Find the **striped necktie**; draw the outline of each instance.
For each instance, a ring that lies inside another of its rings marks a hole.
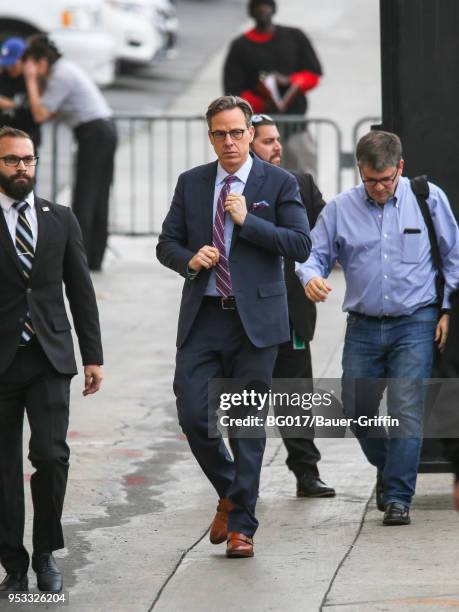
[[[24,278],[29,279],[33,263],[35,251],[34,250],[32,229],[26,217],[26,211],[30,205],[26,202],[15,202],[13,206],[16,210],[18,214],[18,218],[16,226],[15,244],[16,250],[23,270]],[[20,345],[27,345],[31,340],[35,333],[29,312],[27,312],[25,319],[24,326],[21,335]]]
[[[228,260],[226,254],[224,230],[225,226],[225,212],[224,205],[231,188],[231,184],[239,179],[235,176],[229,175],[224,179],[224,184],[222,188],[218,199],[213,228],[213,246],[219,250],[219,261],[215,268],[216,274],[216,291],[223,297],[227,297],[232,294],[232,283],[229,268]]]

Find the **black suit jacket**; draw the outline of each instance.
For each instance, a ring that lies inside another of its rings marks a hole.
[[[291,323],[297,334],[307,341],[311,341],[314,334],[317,316],[316,305],[305,296],[304,290],[299,279],[295,273],[295,262],[290,259],[284,259],[284,266],[285,279],[287,287],[288,310]],[[325,205],[322,195],[310,174],[291,172],[295,177],[299,185],[301,197],[306,210],[309,222],[310,228],[313,228],[320,213]]]
[[[98,312],[95,295],[86,260],[80,227],[71,209],[51,203],[35,196],[35,203],[38,225],[37,244],[33,266],[29,280],[25,277],[2,211],[0,211],[0,373],[5,372],[11,363],[17,350],[26,314],[29,311],[38,340],[49,360],[59,373],[72,375],[77,372],[70,326],[64,303],[63,288],[64,283],[79,343],[84,365],[101,365],[103,360]]]
[[[309,254],[311,245],[307,216],[301,202],[298,186],[291,174],[254,156],[253,163],[244,191],[248,212],[243,227],[234,226],[229,257],[229,265],[237,308],[244,329],[251,342],[258,347],[267,347],[287,341],[290,336],[285,285],[281,257],[289,257],[298,261],[305,261]],[[193,169],[182,174],[179,178],[169,211],[163,224],[157,247],[157,256],[162,264],[176,271],[185,277],[178,327],[177,346],[182,346],[190,331],[197,314],[204,295],[210,274],[210,270],[202,270],[192,281],[187,274],[187,263],[202,246],[212,244],[213,208],[217,161]]]

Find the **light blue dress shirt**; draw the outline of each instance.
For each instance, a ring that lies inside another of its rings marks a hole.
[[[232,175],[239,179],[231,184],[231,193],[242,194],[252,167],[253,161],[251,156],[249,155],[247,160],[239,170]],[[217,170],[214,193],[213,210],[213,221],[215,218],[216,210],[219,196],[224,184],[224,179],[230,174],[224,170],[222,166],[218,162]],[[230,214],[225,214],[225,226],[224,231],[226,255],[229,256],[234,225]],[[216,287],[215,269],[213,268],[211,271],[208,283],[206,288],[205,295],[215,296],[219,296]]]
[[[328,203],[320,215],[311,234],[313,246],[310,256],[304,264],[296,264],[296,272],[304,286],[314,277],[328,277],[336,261],[343,267],[346,283],[346,290],[343,305],[343,311],[354,311],[377,317],[410,315],[421,307],[437,302],[435,283],[435,271],[432,259],[428,232],[416,198],[411,189],[409,179],[401,176],[394,195],[382,207],[368,197],[363,184],[340,194]],[[442,269],[445,279],[445,295],[442,308],[449,308],[449,295],[453,289],[459,286],[459,231],[445,193],[435,185],[429,182],[430,194],[427,201],[433,221],[442,262]]]

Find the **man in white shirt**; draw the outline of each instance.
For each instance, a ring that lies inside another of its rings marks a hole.
[[[73,130],[78,146],[72,206],[81,228],[88,259],[89,268],[96,271],[101,269],[108,236],[108,212],[110,188],[113,177],[117,135],[110,108],[98,88],[78,66],[62,57],[56,46],[43,35],[37,35],[31,39],[23,56],[23,67],[30,108],[35,121],[42,123],[56,116],[66,121]],[[40,81],[44,82],[44,90],[41,92]]]

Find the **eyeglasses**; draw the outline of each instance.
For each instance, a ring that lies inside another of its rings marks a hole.
[[[242,137],[246,129],[234,129],[229,131],[218,130],[210,132],[211,136],[218,141],[224,141],[228,134],[232,140],[241,140]]]
[[[268,122],[273,124],[275,123],[274,121],[269,115],[265,114],[254,114],[252,117],[252,125],[256,125],[263,122]]]
[[[396,179],[399,169],[398,165],[395,172],[392,177],[382,177],[381,179],[369,178],[364,179],[359,168],[362,183],[371,187],[375,187],[379,183],[386,187],[390,187]]]
[[[14,155],[7,155],[0,158],[4,162],[6,166],[18,167],[21,162],[22,161],[25,166],[36,166],[38,162],[39,156],[31,156],[31,155],[23,157],[19,157]]]

